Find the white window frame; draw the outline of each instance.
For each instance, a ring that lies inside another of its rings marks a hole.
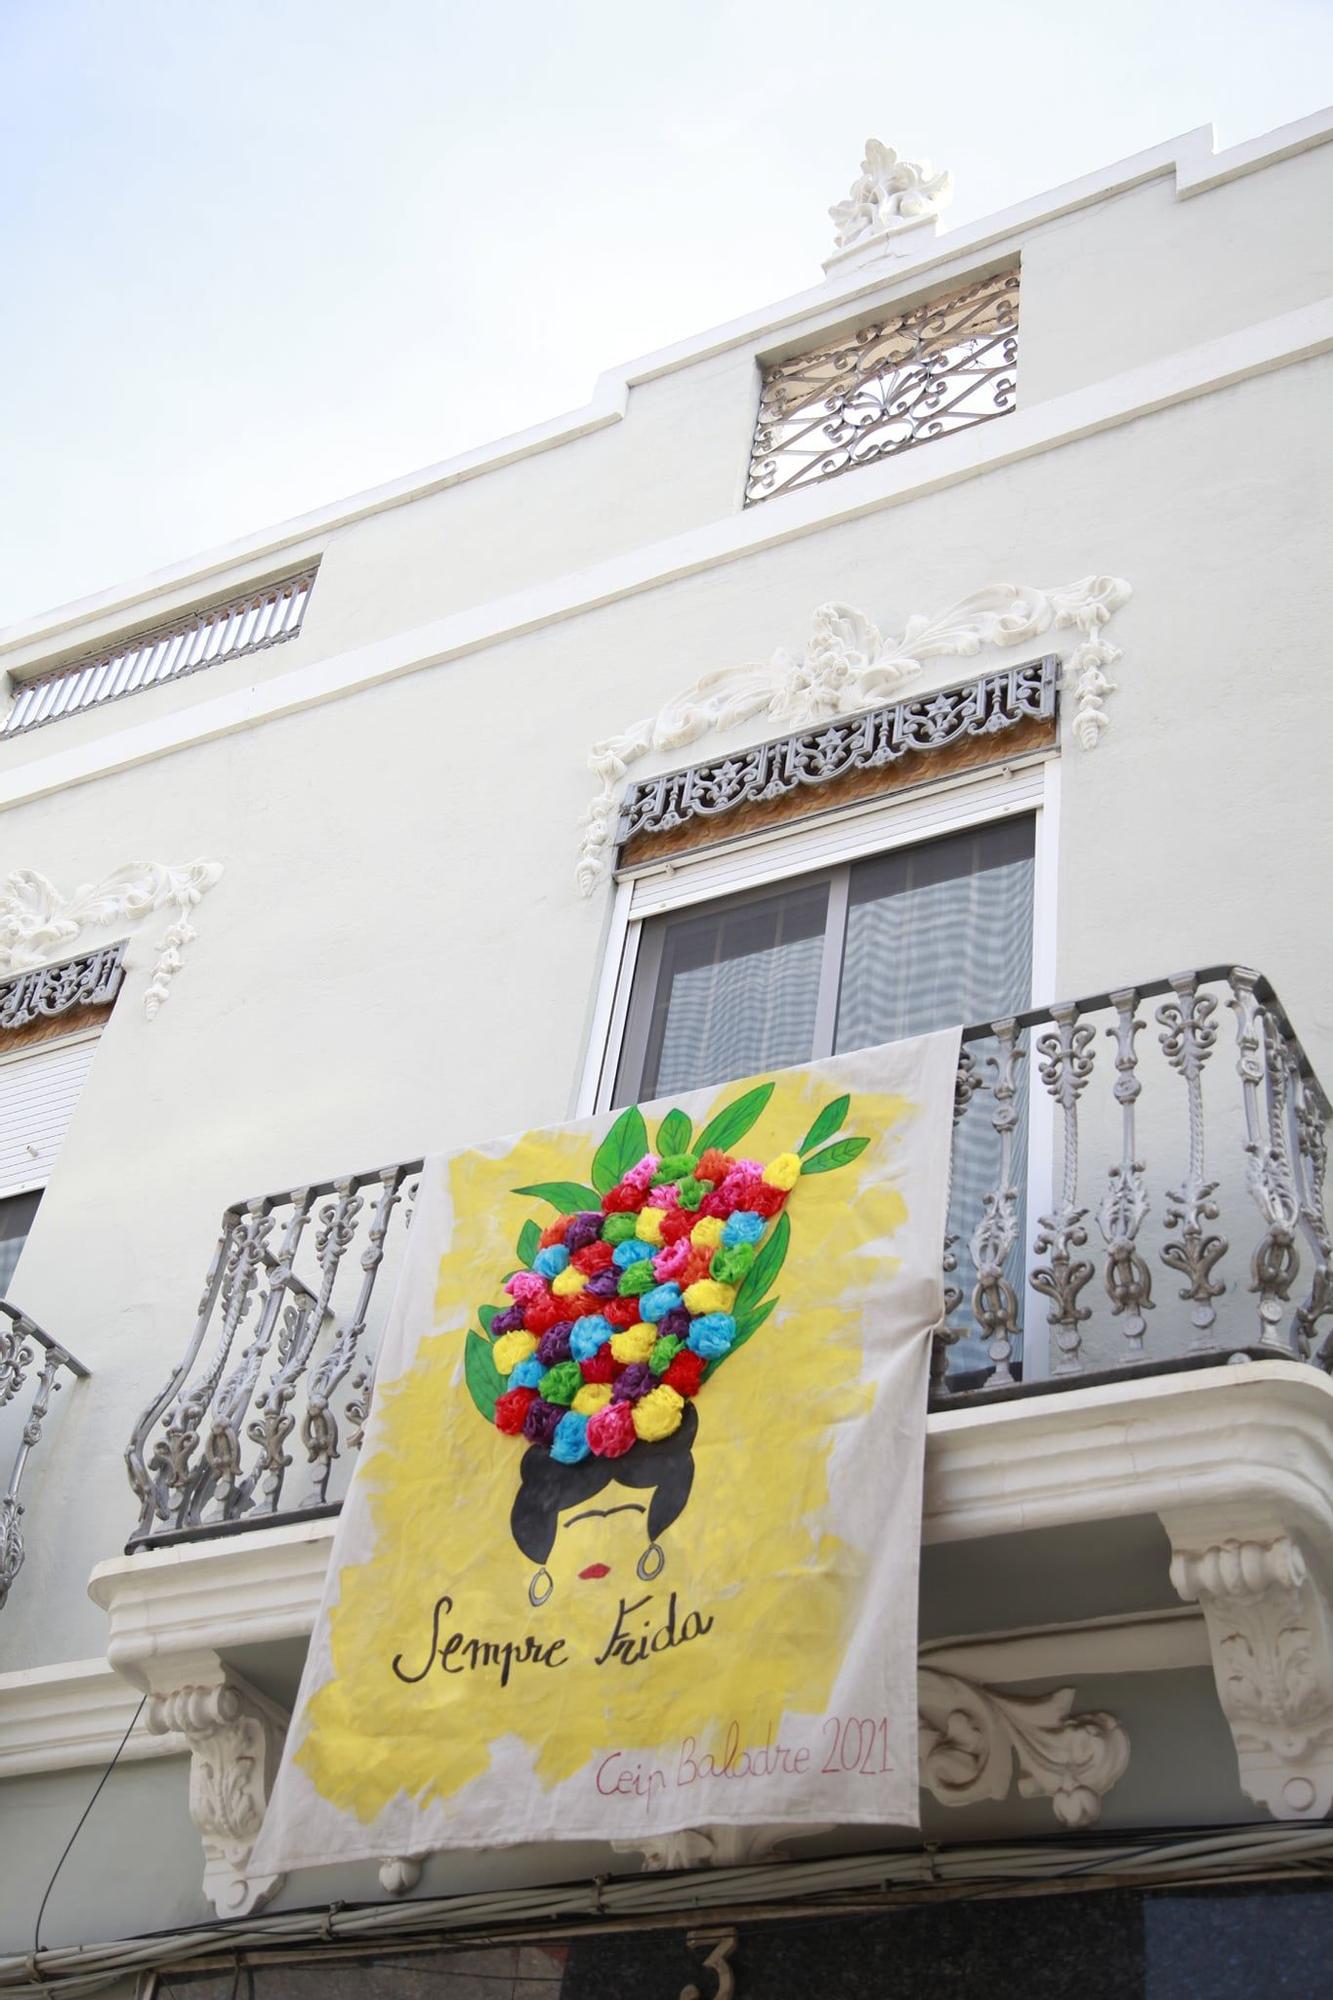
[[[1034,818],[1032,1007],[1046,1007],[1055,999],[1060,778],[1059,752],[1039,751],[996,770],[962,774],[903,796],[833,811],[817,819],[618,871],[576,1106],[577,1116],[590,1116],[610,1108],[644,923],[650,918],[770,884],[786,884],[808,874],[1021,815]],[[1053,1199],[1054,1110],[1029,1056],[1027,1217],[1048,1213]],[[1027,1284],[1024,1315],[1024,1376],[1034,1380],[1049,1373],[1047,1302]]]

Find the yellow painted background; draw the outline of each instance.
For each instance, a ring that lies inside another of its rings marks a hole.
[[[323,1797],[367,1822],[401,1792],[420,1803],[448,1797],[489,1768],[492,1742],[513,1733],[528,1747],[540,1785],[555,1785],[612,1750],[667,1754],[687,1736],[714,1750],[733,1721],[744,1744],[777,1735],[784,1710],[818,1714],[826,1705],[856,1608],[863,1558],[827,1521],[829,1455],[838,1427],[866,1417],[874,1401],[862,1334],[894,1261],[887,1245],[907,1216],[902,1196],[885,1178],[897,1128],[913,1108],[904,1098],[855,1093],[840,1136],[868,1136],[872,1144],[849,1166],[800,1179],[788,1202],[792,1241],[774,1289],[778,1309],[699,1391],[694,1487],[682,1515],[660,1536],[666,1567],[646,1585],[634,1571],[647,1540],[643,1514],[623,1513],[561,1529],[547,1564],[555,1589],[540,1609],[528,1602],[534,1565],[516,1546],[508,1526],[525,1442],[500,1435],[476,1410],[462,1376],[463,1337],[483,1304],[500,1304],[523,1220],[550,1221],[552,1209],[511,1189],[562,1178],[588,1183],[597,1139],[554,1129],[524,1136],[500,1158],[464,1152],[446,1162],[454,1212],[453,1242],[440,1257],[434,1316],[405,1375],[378,1385],[371,1453],[356,1478],[374,1525],[374,1557],[343,1568],[330,1622],[333,1677],[313,1694],[298,1761]],[[430,1647],[432,1607],[443,1592],[455,1603],[442,1629],[496,1642],[565,1637],[568,1663],[555,1670],[519,1665],[503,1689],[495,1672],[431,1673],[409,1686],[390,1671],[395,1654],[415,1673]],[[674,1589],[678,1624],[691,1609],[715,1621],[707,1635],[636,1665],[591,1664],[607,1643],[620,1599],[654,1598],[638,1619],[660,1624]],[[825,1077],[783,1072],[761,1119],[734,1152],[763,1161],[797,1145],[834,1088]],[[615,1486],[568,1512],[651,1499],[649,1491]],[[741,1081],[721,1087],[696,1126],[748,1087]],[[604,1580],[579,1580],[577,1571],[597,1561],[611,1566]]]

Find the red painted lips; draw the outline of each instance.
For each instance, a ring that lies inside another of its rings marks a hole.
[[[596,1563],[586,1567],[578,1573],[580,1580],[602,1579],[610,1573],[609,1566],[601,1563]]]

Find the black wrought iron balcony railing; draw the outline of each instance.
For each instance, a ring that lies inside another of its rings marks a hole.
[[[85,1380],[90,1371],[18,1308],[0,1298],[0,1410],[17,1405],[24,1389],[31,1391],[19,1430],[7,1484],[0,1498],[0,1609],[4,1606],[25,1559],[23,1527],[24,1507],[18,1496],[28,1460],[40,1441],[53,1394],[60,1388],[62,1374]],[[38,1354],[42,1358],[33,1373]]]
[[[1333,1244],[1323,1202],[1330,1105],[1273,990],[1259,973],[1230,965],[1151,981],[965,1029],[956,1093],[952,1208],[943,1253],[946,1313],[934,1334],[933,1405],[1033,1394],[1135,1372],[1207,1367],[1239,1353],[1333,1367]],[[338,1507],[370,1406],[377,1338],[415,1194],[419,1160],[257,1198],[227,1211],[186,1352],[136,1425],[126,1460],[141,1512],[130,1548],[327,1512]],[[1226,1009],[1234,1023],[1227,1055]]]

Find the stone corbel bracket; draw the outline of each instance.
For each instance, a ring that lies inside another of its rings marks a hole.
[[[975,656],[987,647],[1001,649],[1026,644],[1055,629],[1073,629],[1081,635],[1067,662],[1067,683],[1073,699],[1072,732],[1081,749],[1093,750],[1109,725],[1103,698],[1116,687],[1106,674],[1122,657],[1104,629],[1132,594],[1128,581],[1098,574],[1052,589],[1000,583],[985,587],[933,617],[911,616],[898,636],[884,636],[860,610],[835,602],[815,611],[811,638],[799,658],[780,648],[767,665],[744,665],[710,672],[667,702],[657,713],[592,746],[588,763],[600,786],[587,812],[575,877],[583,895],[590,895],[609,864],[624,779],[632,766],[653,753],[680,749],[708,735],[758,720],[772,733],[794,733],[895,700],[902,686],[921,674],[929,658]]]
[[[150,1734],[183,1736],[190,1752],[189,1810],[204,1849],[203,1889],[220,1917],[241,1917],[261,1907],[277,1893],[286,1878],[280,1874],[256,1876],[248,1872],[250,1854],[261,1827],[279,1764],[289,1715],[222,1664],[200,1663],[201,1676],[149,1695],[144,1717]]]
[[[32,968],[68,952],[85,929],[140,921],[159,910],[170,909],[174,916],[155,945],[157,954],[143,1000],[145,1014],[151,1021],[168,998],[186,946],[198,936],[191,914],[224,872],[217,862],[201,860],[181,865],[141,862],[126,863],[95,884],[85,882],[66,895],[37,870],[21,869],[0,880],[0,974]]]
[[[1173,1546],[1170,1579],[1183,1600],[1200,1604],[1207,1625],[1218,1697],[1236,1745],[1241,1789],[1280,1820],[1322,1820],[1333,1807],[1333,1606],[1325,1579],[1318,1576],[1298,1538],[1267,1523],[1237,1524],[1234,1535],[1219,1534],[1219,1522],[1201,1532],[1199,1522],[1162,1516]]]
[[[1130,1748],[1127,1733],[1117,1718],[1106,1712],[1072,1713],[1076,1690],[1069,1686],[1035,1696],[1003,1692],[924,1665],[919,1671],[920,1783],[943,1806],[958,1807],[1007,1797],[1017,1771],[1017,1791],[1024,1798],[1048,1798],[1061,1825],[1073,1828],[1089,1825],[1100,1816],[1102,1799],[1127,1769]]]

